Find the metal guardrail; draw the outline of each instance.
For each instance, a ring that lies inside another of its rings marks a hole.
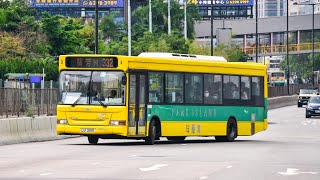
[[[258,53],[260,54],[285,53],[287,50],[287,46],[285,45],[275,45],[271,46],[258,46]],[[290,52],[295,51],[299,52],[302,51],[311,51],[312,49],[312,43],[304,43],[300,44],[289,44],[289,50]],[[252,55],[256,53],[256,46],[252,47],[241,48],[242,51],[249,55]],[[316,50],[320,50],[320,42],[315,42],[314,45],[314,49]]]
[[[29,117],[45,115],[51,116],[52,115],[56,115],[56,107],[58,103],[58,89],[29,89],[7,88],[0,88],[0,118],[4,118],[25,116],[29,116]],[[277,86],[275,87],[268,87],[268,97],[273,97],[284,96],[288,95],[287,86]],[[306,84],[302,85],[290,85],[290,94],[296,94],[302,88],[309,88],[313,86],[310,84]]]
[[[272,97],[285,96],[289,95],[288,92],[287,86],[276,86],[274,87],[268,87],[268,97],[270,98]],[[300,89],[307,88],[311,88],[312,86],[312,84],[302,84],[300,85],[290,85],[289,87],[290,95],[296,94],[298,93]]]
[[[4,88],[0,88],[0,118],[27,116],[31,117],[35,116],[46,115],[56,115],[56,106],[58,102],[57,100],[58,94],[58,89],[32,89]]]

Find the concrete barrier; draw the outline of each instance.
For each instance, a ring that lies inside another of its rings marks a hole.
[[[31,142],[40,141],[54,140],[66,138],[71,136],[60,136],[56,135],[56,116],[43,116],[39,117],[32,118],[30,117],[14,118],[0,119],[0,145],[14,144],[19,143]]]
[[[294,96],[285,96],[270,98],[268,100],[268,106],[269,104],[268,108],[269,110],[283,107],[287,106],[296,105],[297,103],[298,96],[296,95],[292,95]]]
[[[29,117],[15,118],[0,119],[0,145],[20,143],[40,141],[54,140],[73,137],[79,137],[77,136],[61,136],[56,135],[56,116],[41,116],[33,118]],[[297,103],[298,96],[285,96],[272,98],[268,99],[269,110],[282,107],[293,105]]]

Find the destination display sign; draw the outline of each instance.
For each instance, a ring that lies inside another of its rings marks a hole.
[[[77,68],[117,68],[118,66],[118,59],[115,57],[67,57],[66,60],[66,67]]]

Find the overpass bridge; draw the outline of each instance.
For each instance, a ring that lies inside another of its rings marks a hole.
[[[264,56],[279,56],[286,55],[287,53],[287,46],[285,45],[275,45],[271,46],[258,46],[258,55],[259,57]],[[312,43],[304,43],[300,44],[289,44],[289,54],[307,54],[312,53]],[[256,47],[249,47],[243,48],[242,46],[241,50],[245,52],[249,57],[255,57],[256,51]],[[314,42],[314,52],[316,53],[320,53],[320,42]]]
[[[258,56],[269,56],[286,55],[286,41],[287,21],[286,16],[282,16],[278,17],[258,18],[258,37],[259,41],[258,52],[259,52]],[[232,35],[235,35],[239,41],[239,44],[242,50],[252,57],[254,57],[256,52],[255,49],[255,42],[256,24],[255,19],[232,19],[228,20],[213,20],[213,36],[216,37],[218,29],[232,29]],[[312,15],[299,15],[297,16],[289,16],[289,54],[298,54],[311,53],[312,51],[311,35],[312,25]],[[210,47],[211,27],[210,19],[209,21],[202,21],[195,24],[195,35],[198,40],[207,41]],[[314,21],[314,27],[315,41],[320,40],[320,22],[320,14],[315,14]],[[315,42],[314,45],[315,52],[320,52],[320,42]]]

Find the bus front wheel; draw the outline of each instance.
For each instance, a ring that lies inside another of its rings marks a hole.
[[[237,136],[237,124],[235,120],[236,119],[229,119],[228,123],[227,124],[227,135],[225,136],[215,136],[216,141],[221,142],[233,142]]]
[[[156,135],[157,135],[156,132],[157,134],[155,122],[156,121],[152,120],[149,127],[149,134],[147,138],[145,139],[145,143],[149,145],[153,145],[155,143]]]
[[[99,139],[97,136],[88,136],[88,140],[90,144],[97,144]]]

